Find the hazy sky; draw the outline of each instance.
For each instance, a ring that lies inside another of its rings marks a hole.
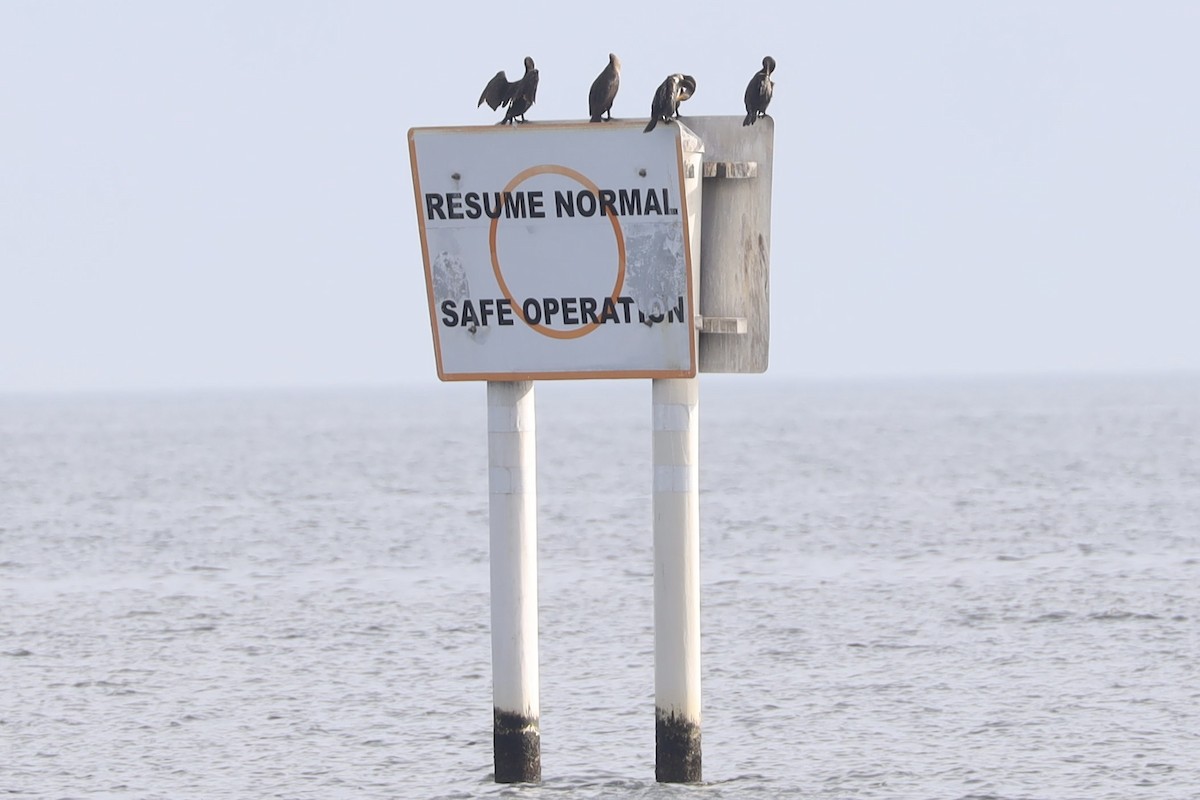
[[[589,85],[613,50],[624,63],[616,117],[646,117],[654,87],[671,71],[689,72],[699,80],[687,114],[741,114],[742,89],[766,53],[776,57],[771,376],[809,378],[1200,369],[1200,2],[898,2],[748,3],[244,2],[2,2],[0,6],[0,391],[367,385],[436,381],[406,141],[412,126],[492,124],[500,115],[474,105],[486,80],[500,68],[519,75],[524,55],[536,58],[542,79],[531,119],[581,118]]]

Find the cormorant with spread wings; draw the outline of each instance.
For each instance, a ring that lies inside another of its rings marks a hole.
[[[501,106],[508,106],[504,119],[499,124],[511,124],[515,122],[525,122],[525,114],[535,101],[539,77],[538,72],[531,57],[524,58],[525,73],[517,82],[509,82],[504,71],[499,71],[488,83],[481,94],[476,107],[486,102],[494,111]]]

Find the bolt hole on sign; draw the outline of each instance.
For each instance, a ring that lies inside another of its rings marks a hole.
[[[636,123],[613,122],[602,126],[570,123],[496,127],[416,128],[409,130],[409,146],[437,369],[442,380],[525,380],[555,378],[678,378],[696,375],[696,337],[692,261],[680,126],[646,135]]]

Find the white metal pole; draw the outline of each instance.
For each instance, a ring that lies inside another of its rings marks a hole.
[[[488,381],[488,415],[489,506],[495,782],[500,783],[534,782],[541,780],[539,703],[537,588],[536,469],[534,384],[530,381],[502,382]]]
[[[656,779],[660,782],[701,782],[701,735],[698,432],[699,379],[653,379],[654,555],[656,754]]]

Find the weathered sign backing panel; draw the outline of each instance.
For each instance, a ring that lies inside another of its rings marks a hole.
[[[755,125],[743,126],[741,116],[686,116],[683,121],[703,141],[705,171],[701,233],[700,298],[698,307],[707,324],[700,334],[699,371],[718,373],[761,373],[767,370],[769,356],[770,306],[769,284],[771,203],[774,123],[770,117],[759,118]],[[743,320],[744,333],[710,333],[710,322]]]

